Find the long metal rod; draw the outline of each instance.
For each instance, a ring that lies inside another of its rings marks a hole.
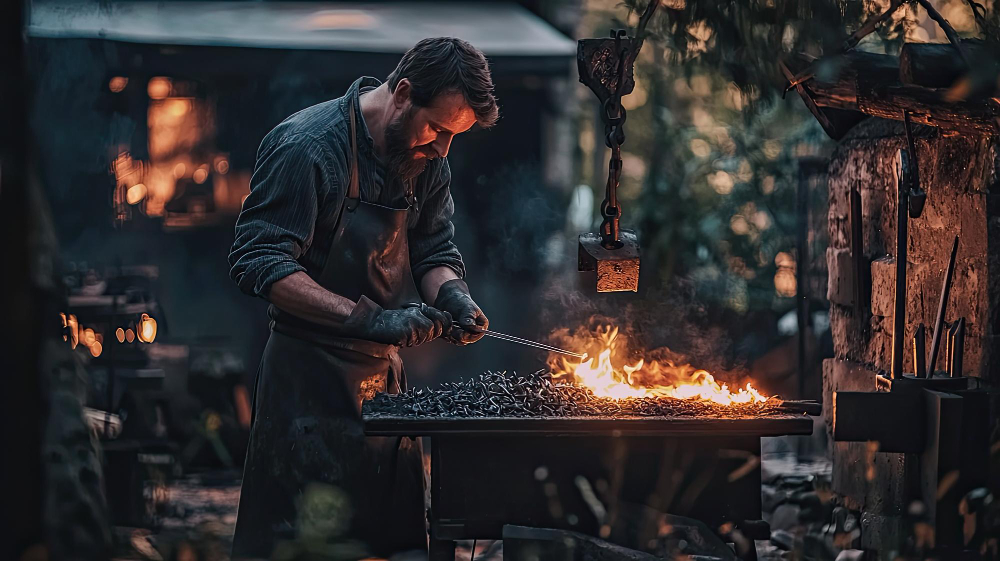
[[[928,376],[933,376],[935,369],[939,348],[943,333],[943,325],[947,308],[947,304],[954,271],[959,240],[959,236],[955,236],[947,270],[943,281],[943,285],[935,322],[935,327],[932,339],[930,357],[927,364]]]
[[[911,184],[910,179],[914,162],[908,151],[902,149],[898,151],[899,169],[897,180],[897,210],[895,260],[895,286],[893,324],[892,355],[890,375],[892,379],[900,379],[903,375],[903,355],[907,291],[906,278],[908,207],[907,200]]]
[[[486,330],[484,334],[491,337],[536,348],[583,359],[588,356],[584,353],[577,353],[538,342],[490,330]],[[461,328],[461,325],[453,321],[453,328]]]
[[[796,309],[798,333],[797,338],[798,396],[801,399],[805,397],[806,367],[806,348],[807,332],[809,325],[809,302],[807,286],[807,277],[809,258],[808,252],[809,184],[811,177],[809,170],[800,166],[798,182],[796,188],[796,288]]]

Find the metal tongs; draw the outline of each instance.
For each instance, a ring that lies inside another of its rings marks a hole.
[[[571,356],[582,359],[586,359],[588,355],[584,353],[577,353],[542,343],[490,330],[484,330],[483,333],[487,336],[547,351]],[[458,322],[453,322],[452,325],[453,328],[464,329]]]

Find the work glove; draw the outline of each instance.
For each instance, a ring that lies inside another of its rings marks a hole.
[[[463,279],[453,279],[442,284],[435,301],[434,307],[449,313],[457,324],[456,328],[452,329],[445,339],[453,344],[464,345],[478,341],[484,336],[489,324],[488,319],[471,297],[468,286]]]
[[[386,310],[363,295],[345,323],[353,335],[359,338],[391,345],[411,347],[426,343],[451,331],[452,315],[425,304],[409,304],[400,309]]]

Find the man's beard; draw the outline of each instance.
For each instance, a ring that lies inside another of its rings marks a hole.
[[[415,157],[415,151],[407,147],[407,133],[410,129],[414,108],[410,107],[400,116],[388,124],[385,130],[385,159],[389,174],[398,177],[403,181],[408,181],[416,177],[425,169],[428,159],[423,157]]]

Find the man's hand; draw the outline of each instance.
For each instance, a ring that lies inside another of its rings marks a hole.
[[[426,343],[451,331],[452,315],[424,304],[406,307],[396,310],[385,310],[367,298],[362,296],[345,325],[354,329],[358,337],[369,340],[391,345],[411,347]]]
[[[461,327],[452,330],[445,339],[455,344],[464,345],[478,341],[484,336],[489,324],[488,319],[471,297],[467,284],[462,279],[454,279],[446,282],[440,286],[434,306],[439,309],[450,314]]]

